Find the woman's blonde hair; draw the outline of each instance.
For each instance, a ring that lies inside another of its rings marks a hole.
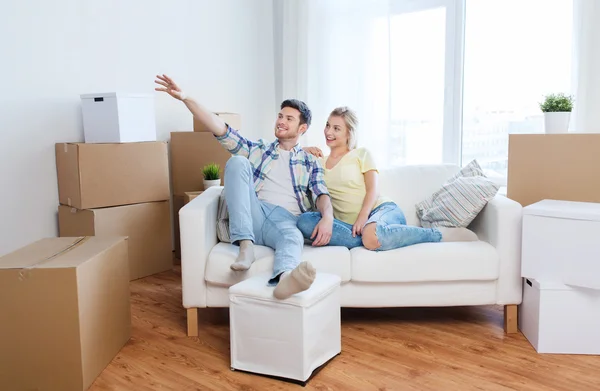
[[[346,106],[342,106],[334,109],[330,114],[330,116],[334,116],[342,118],[345,122],[348,132],[348,146],[350,150],[355,149],[357,144],[357,130],[359,122],[356,113],[351,109]]]

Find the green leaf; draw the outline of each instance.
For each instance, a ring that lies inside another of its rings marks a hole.
[[[571,112],[573,107],[573,96],[567,96],[563,93],[559,93],[557,94],[549,94],[544,97],[544,101],[540,103],[540,108],[542,112]]]
[[[220,175],[219,174],[220,170],[220,166],[219,165],[214,163],[210,163],[203,168],[203,173],[205,181],[206,180],[215,180],[220,179]]]

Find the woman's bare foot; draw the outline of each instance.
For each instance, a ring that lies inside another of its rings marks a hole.
[[[436,228],[442,233],[442,242],[456,242],[477,241],[478,239],[477,235],[472,231],[466,228],[458,227],[440,227]]]

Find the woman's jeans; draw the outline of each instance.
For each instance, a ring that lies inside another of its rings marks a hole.
[[[379,206],[372,211],[365,225],[372,223],[376,223],[376,235],[378,240],[381,245],[376,251],[384,251],[408,246],[420,243],[433,242],[440,242],[442,237],[441,232],[434,228],[425,228],[414,226],[407,226],[405,217],[401,209],[394,202],[387,202]],[[343,246],[351,249],[357,247],[362,246],[362,237],[358,235],[355,237],[352,236],[352,225],[335,219],[334,220],[332,236],[328,246]],[[309,240],[315,227],[321,219],[321,214],[318,212],[305,212],[299,218],[297,224],[305,239]]]

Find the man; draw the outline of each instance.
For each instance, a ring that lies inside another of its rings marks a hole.
[[[275,126],[276,141],[271,143],[249,141],[215,115],[189,97],[166,75],[159,76],[155,82],[161,86],[155,90],[165,92],[184,103],[196,119],[212,132],[222,145],[234,156],[227,163],[225,171],[225,196],[228,207],[231,241],[239,246],[239,255],[230,268],[236,271],[248,270],[255,259],[253,244],[269,246],[275,250],[275,257],[270,285],[275,285],[274,296],[279,299],[284,299],[309,288],[315,279],[316,271],[309,262],[300,262],[304,241],[303,236],[296,226],[298,216],[315,205],[323,217],[312,234],[315,239],[313,245],[320,246],[328,244],[331,237],[333,222],[333,212],[329,196],[323,180],[323,170],[314,157],[301,149],[297,142],[310,126],[311,112],[305,103],[297,100],[287,100],[282,103]]]

